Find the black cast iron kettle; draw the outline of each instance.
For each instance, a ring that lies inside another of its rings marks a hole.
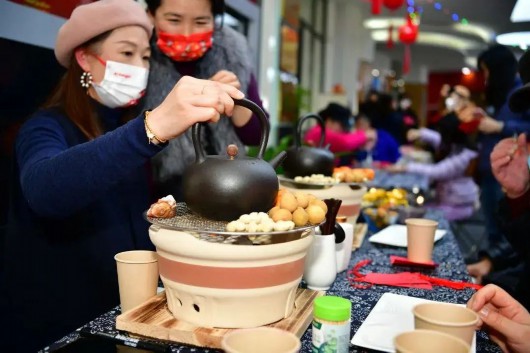
[[[201,124],[197,123],[192,127],[192,136],[196,157],[195,163],[188,167],[183,176],[184,200],[191,211],[203,217],[213,220],[229,221],[238,219],[241,215],[253,212],[266,212],[273,207],[279,188],[278,179],[274,169],[279,166],[285,157],[285,152],[279,154],[269,163],[263,160],[263,155],[267,146],[270,127],[267,117],[261,108],[253,102],[246,99],[240,100],[234,100],[235,104],[248,108],[259,117],[262,132],[257,158],[238,155],[237,146],[231,145],[227,147],[227,156],[215,155],[205,156],[201,147],[200,134]]]
[[[297,130],[295,136],[295,146],[291,148],[287,151],[287,156],[283,165],[285,177],[293,179],[297,176],[310,176],[313,174],[322,174],[328,176],[332,176],[334,165],[334,154],[327,148],[322,148],[325,138],[326,131],[324,121],[319,115],[313,114],[308,114],[300,119],[297,125]],[[317,147],[302,146],[301,142],[302,126],[305,121],[312,118],[316,119],[321,128],[321,135],[319,143]]]

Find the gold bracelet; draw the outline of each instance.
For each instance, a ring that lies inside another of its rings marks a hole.
[[[168,141],[160,138],[155,135],[150,128],[148,124],[147,119],[151,111],[145,111],[144,123],[146,132],[148,138],[148,142],[157,145],[160,143],[167,143]]]

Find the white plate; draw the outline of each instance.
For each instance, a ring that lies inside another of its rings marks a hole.
[[[429,300],[390,293],[385,293],[381,297],[357,331],[351,341],[353,345],[386,352],[395,352],[393,341],[394,337],[401,333],[414,330],[414,317],[412,311],[415,305],[426,302],[434,302]],[[470,353],[476,353],[476,334],[472,344]],[[463,306],[463,304],[453,304]]]
[[[400,247],[407,247],[407,230],[406,225],[390,225],[372,236],[369,239],[370,242]],[[446,230],[437,229],[435,233],[435,242],[439,240],[446,234]]]

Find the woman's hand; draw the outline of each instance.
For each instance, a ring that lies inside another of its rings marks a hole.
[[[240,89],[241,85],[239,80],[235,74],[233,72],[225,70],[219,70],[215,75],[210,78],[210,80],[221,83],[230,85],[236,88],[236,89]]]
[[[386,170],[392,173],[401,173],[406,171],[406,167],[403,165],[398,164],[394,164],[392,165],[388,165],[386,168]]]
[[[488,330],[490,338],[499,345],[503,352],[519,353],[530,352],[530,314],[523,306],[502,289],[496,285],[489,284],[478,291],[471,297],[467,304],[468,308],[478,313],[480,318],[479,327]]]
[[[235,87],[236,89],[240,89],[241,85],[239,80],[233,72],[225,70],[219,70],[215,75],[210,78],[210,80],[221,83],[229,85]],[[247,124],[252,116],[252,111],[244,107],[240,106],[236,106],[232,116],[232,120],[233,124],[237,127],[241,127]]]
[[[481,284],[483,280],[483,277],[487,275],[491,272],[493,265],[492,261],[488,258],[486,257],[481,260],[475,263],[471,264],[467,266],[467,269],[470,275],[476,279],[476,283]]]
[[[410,143],[411,142],[415,141],[420,138],[421,134],[419,129],[411,129],[407,131],[407,139]]]
[[[222,114],[232,116],[234,109],[234,103],[233,99],[242,99],[245,95],[232,85],[215,82],[210,80],[202,80],[193,78],[188,76],[184,76],[177,83],[161,104],[157,107],[149,114],[148,121],[149,126],[153,133],[160,139],[167,140],[177,137],[197,122],[217,122]]]
[[[500,141],[494,148],[490,156],[491,165],[493,174],[504,189],[508,197],[515,198],[521,196],[528,190],[529,186],[528,154],[526,136],[522,133],[517,139],[511,138],[507,138]]]
[[[504,123],[496,120],[488,116],[485,116],[481,118],[478,126],[478,130],[483,133],[488,134],[501,133],[504,126]]]

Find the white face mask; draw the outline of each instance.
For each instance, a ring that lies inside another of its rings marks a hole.
[[[111,61],[106,61],[105,76],[101,82],[92,84],[96,92],[102,103],[109,108],[124,107],[132,106],[137,104],[139,99],[143,96],[147,85],[149,71],[145,68]]]
[[[411,101],[408,99],[405,99],[401,100],[400,104],[400,108],[403,110],[404,110],[408,109],[411,105]]]
[[[445,100],[445,106],[448,111],[454,111],[459,103],[458,100],[452,97],[447,97]]]

